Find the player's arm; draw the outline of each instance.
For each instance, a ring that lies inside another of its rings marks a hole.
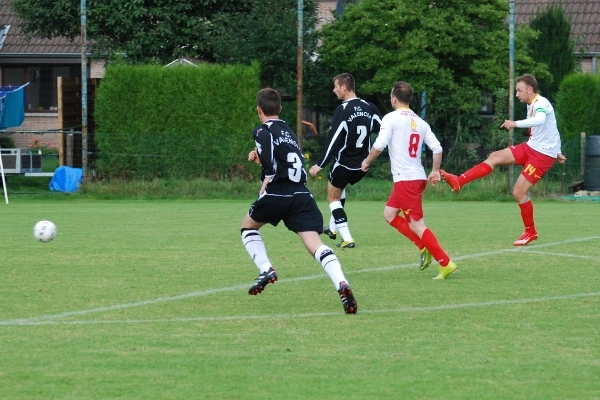
[[[442,154],[441,152],[439,153],[434,153],[432,157],[433,162],[432,163],[432,169],[428,177],[429,182],[433,185],[437,184],[441,180],[441,176],[439,171],[440,169],[442,158]]]
[[[261,186],[260,194],[263,194],[266,189],[267,184],[269,183],[275,174],[273,149],[274,149],[272,136],[270,132],[264,129],[256,133],[255,134],[256,149],[261,166],[262,164],[263,172],[265,177]]]
[[[565,156],[561,153],[560,152],[557,156],[557,161],[562,164],[564,164],[565,163],[567,159],[566,156]]]
[[[259,192],[259,196],[262,196],[266,191],[266,187],[273,177],[271,176],[265,176],[265,177],[262,183],[261,188]]]
[[[510,129],[515,128],[526,128],[531,127],[540,126],[544,124],[546,119],[546,111],[542,108],[538,108],[533,116],[524,120],[513,121],[511,120],[505,120],[501,127],[502,128]]]
[[[423,141],[431,150],[433,154],[432,161],[432,169],[429,175],[428,179],[431,184],[434,185],[440,182],[441,178],[439,170],[440,170],[442,158],[442,153],[443,149],[440,142],[430,128],[429,126]]]
[[[373,146],[370,151],[367,157],[363,160],[361,165],[361,169],[363,172],[367,172],[370,166],[374,161],[374,160],[378,158],[382,151],[377,149]]]
[[[258,149],[259,148],[255,147],[256,148],[249,152],[248,157],[248,161],[250,161],[256,163],[257,165],[261,165],[260,159],[258,153]]]
[[[381,113],[375,105],[371,103],[372,108],[372,112],[371,127],[370,132],[379,132],[381,126],[382,120],[383,117]]]
[[[368,155],[363,161],[361,165],[361,170],[365,172],[369,169],[369,167],[374,161],[383,151],[388,145],[390,140],[391,140],[392,130],[390,118],[384,117],[382,121],[380,129],[379,134]]]
[[[515,121],[516,128],[527,128],[531,127],[540,126],[544,124],[546,120],[546,110],[541,107],[535,109],[535,113],[532,117],[524,120]]]
[[[347,125],[343,119],[343,111],[342,107],[338,107],[335,111],[333,115],[323,151],[317,163],[311,168],[310,172],[313,176],[328,164],[332,159],[336,149],[336,142],[340,135],[342,129],[346,126],[347,131]]]

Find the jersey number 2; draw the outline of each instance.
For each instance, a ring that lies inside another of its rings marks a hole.
[[[356,143],[356,148],[362,148],[364,140],[367,135],[367,130],[366,126],[357,126],[357,132],[359,136]]]

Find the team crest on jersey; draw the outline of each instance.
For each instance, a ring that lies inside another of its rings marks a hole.
[[[417,129],[417,125],[415,120],[412,117],[411,120],[411,130],[415,131]]]

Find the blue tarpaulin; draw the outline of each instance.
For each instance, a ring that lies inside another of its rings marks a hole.
[[[73,192],[78,190],[80,184],[82,179],[82,168],[73,168],[65,166],[61,166],[56,169],[53,177],[49,184],[50,191]]]
[[[20,87],[8,87],[6,86],[0,87],[0,129],[4,129],[12,127],[18,127],[23,123],[25,115],[24,114],[24,88],[27,84]]]

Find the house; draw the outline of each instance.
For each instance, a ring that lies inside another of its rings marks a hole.
[[[515,22],[517,26],[524,24],[528,25],[531,20],[540,12],[544,11],[549,4],[561,4],[566,16],[571,22],[571,36],[574,38],[582,36],[575,49],[576,53],[583,52],[581,67],[583,72],[594,73],[599,73],[598,68],[597,61],[600,54],[600,0],[519,0],[515,2]]]
[[[11,8],[11,0],[0,0],[0,86],[21,86],[29,81],[29,85],[25,88],[25,119],[21,127],[9,128],[4,132],[18,131],[23,133],[11,135],[16,147],[27,147],[30,142],[37,138],[45,143],[49,142],[56,146],[58,142],[58,134],[48,132],[58,128],[58,92],[57,77],[73,78],[81,76],[81,43],[79,37],[71,41],[62,37],[50,39],[41,39],[35,38],[28,40],[22,32],[18,18]],[[100,77],[103,72],[103,63],[91,62],[88,54],[88,76],[93,77]],[[46,132],[42,140],[39,134]]]

